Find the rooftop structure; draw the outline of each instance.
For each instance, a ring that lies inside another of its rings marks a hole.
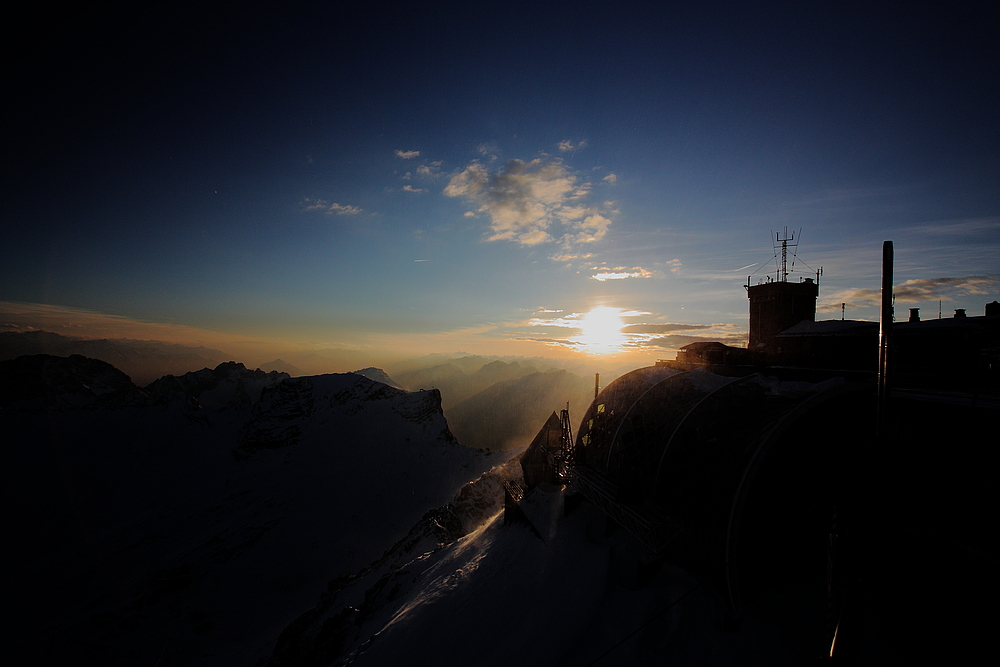
[[[900,555],[874,537],[889,526],[923,527],[923,514],[935,513],[939,525],[962,526],[963,539],[979,545],[983,518],[977,511],[991,488],[983,466],[972,469],[964,462],[993,437],[1000,408],[1000,313],[994,301],[983,315],[921,321],[915,312],[906,323],[894,324],[887,372],[876,381],[881,341],[878,322],[814,321],[818,284],[809,279],[794,283],[777,280],[747,287],[750,304],[750,347],[736,348],[708,340],[683,347],[675,360],[626,373],[599,392],[584,415],[564,475],[543,456],[563,433],[554,413],[522,459],[526,484],[569,482],[573,492],[602,510],[609,531],[622,527],[634,539],[644,564],[666,559],[682,565],[719,591],[734,619],[765,592],[797,587],[825,603],[830,612],[813,619],[819,628],[824,622],[828,649],[836,633],[853,558],[873,562],[872,552],[896,564]],[[954,442],[955,431],[971,435],[958,452],[943,453],[942,444]],[[881,513],[891,507],[905,512],[890,519]],[[877,399],[888,386],[888,404]]]

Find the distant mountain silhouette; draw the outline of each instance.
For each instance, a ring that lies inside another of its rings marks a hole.
[[[396,375],[399,385],[411,391],[422,389],[435,388],[441,390],[443,407],[447,410],[454,406],[497,383],[516,379],[538,371],[529,364],[496,360],[491,362],[481,357],[465,357],[451,362]],[[473,368],[471,372],[462,369]]]
[[[149,384],[145,389],[155,401],[166,402],[183,397],[205,407],[213,407],[250,405],[256,402],[265,388],[272,387],[291,376],[286,373],[275,371],[266,373],[260,369],[250,371],[241,363],[231,361],[220,364],[214,369],[205,368],[201,370],[187,373],[181,376],[167,375]]]
[[[178,375],[205,367],[212,368],[232,357],[226,353],[216,349],[183,345],[153,340],[113,339],[82,339],[69,337],[46,331],[26,332],[0,332],[0,360],[14,359],[23,355],[48,354],[67,357],[71,355],[78,355],[107,362],[128,375],[135,384],[143,386],[166,374]]]
[[[260,365],[259,369],[266,372],[275,371],[287,373],[292,377],[296,377],[306,375],[306,372],[294,365],[279,358],[273,361]]]
[[[554,411],[564,408],[568,401],[571,405],[571,414],[576,419],[580,418],[592,399],[592,381],[562,370],[552,370],[543,373],[536,372],[514,379],[496,383],[446,411],[449,426],[459,441],[468,446],[477,448],[504,449],[528,444],[549,415]]]
[[[400,389],[402,388],[386,373],[381,368],[370,367],[353,371],[354,374],[360,375],[389,386]]]

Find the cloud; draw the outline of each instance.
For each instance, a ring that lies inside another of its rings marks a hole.
[[[608,345],[617,348],[617,353],[633,353],[660,354],[668,350],[675,350],[692,342],[715,341],[738,347],[746,345],[746,327],[730,323],[700,324],[672,323],[651,323],[625,324],[622,318],[634,318],[651,315],[647,311],[600,307],[587,313],[555,311],[544,308],[539,308],[523,326],[532,327],[537,333],[524,332],[525,340],[545,343],[550,346],[585,351],[596,343],[588,338],[588,323],[595,310],[607,311],[612,317],[608,324],[616,319],[620,326],[619,335],[610,337]],[[575,330],[567,335],[566,330]]]
[[[710,337],[702,336],[674,335],[669,335],[650,339],[644,342],[646,346],[671,349],[678,349],[690,343],[716,341],[735,347],[741,347],[746,345],[746,335],[742,333],[733,333],[724,335],[715,335]]]
[[[491,161],[497,160],[498,158],[499,148],[495,142],[489,142],[478,145],[476,149],[479,154]]]
[[[586,203],[592,184],[583,181],[560,160],[545,157],[528,161],[512,160],[498,170],[491,170],[476,160],[459,173],[453,175],[444,190],[446,196],[464,199],[490,220],[490,241],[505,240],[527,245],[558,241],[568,248],[575,244],[597,241],[605,236],[612,222],[608,216],[614,213]]]
[[[191,344],[214,345],[230,344],[243,339],[237,336],[169,322],[153,322],[81,308],[49,304],[0,301],[0,320],[4,323],[1,330],[17,332],[42,330],[78,338],[127,338]]]
[[[587,146],[586,141],[580,141],[575,144],[569,140],[563,140],[558,143],[558,147],[559,151],[564,152],[583,149]]]
[[[337,203],[333,203],[320,199],[313,200],[308,198],[304,200],[304,203],[301,212],[321,211],[329,215],[355,215],[361,213],[364,209],[354,206],[344,205]]]
[[[973,218],[971,219],[943,220],[911,227],[912,232],[931,235],[979,235],[1000,232],[1000,218]]]
[[[618,267],[612,268],[600,267],[601,272],[591,276],[591,278],[602,282],[610,280],[619,280],[633,278],[652,278],[657,275],[653,272],[641,267]]]
[[[395,155],[403,159],[410,159],[415,158],[420,156],[420,151],[410,151],[396,150]]]
[[[549,257],[550,260],[558,262],[570,262],[576,260],[588,259],[593,257],[593,253],[585,253],[581,254],[571,253],[559,253]]]
[[[992,287],[998,284],[997,276],[974,275],[959,278],[915,279],[906,281],[894,287],[894,294],[897,301],[917,301],[938,298],[943,298],[944,290],[956,290],[971,294],[985,295],[990,293]]]
[[[712,328],[712,325],[698,324],[688,324],[667,323],[663,324],[636,324],[626,326],[621,330],[626,333],[645,334],[659,334],[670,333],[676,331],[703,330]]]
[[[556,327],[579,329],[588,317],[589,313],[581,312],[574,312],[567,315],[549,318],[536,316],[530,319],[525,323],[529,326]],[[646,311],[607,307],[599,307],[597,309],[612,312],[619,318],[649,315],[650,313]],[[556,314],[565,312],[561,310],[539,309],[536,315]]]
[[[443,162],[439,161],[435,161],[426,164],[420,165],[417,167],[416,171],[419,176],[430,178],[435,178],[441,176],[440,168]]]
[[[897,303],[912,303],[937,300],[952,300],[951,293],[989,295],[1000,282],[1000,277],[993,275],[973,275],[962,277],[944,277],[933,279],[911,279],[894,286],[893,292]],[[881,290],[866,288],[845,290],[824,298],[823,303],[818,308],[822,311],[838,310],[844,302],[848,307],[875,306],[881,302]]]

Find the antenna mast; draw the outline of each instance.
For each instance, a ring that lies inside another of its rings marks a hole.
[[[784,228],[783,237],[776,233],[776,241],[781,244],[781,257],[780,272],[778,277],[778,281],[783,282],[787,282],[787,251],[788,247],[797,247],[797,243],[790,243],[796,238],[793,231],[790,236],[786,225]]]

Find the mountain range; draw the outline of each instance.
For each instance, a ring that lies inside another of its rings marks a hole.
[[[571,413],[584,412],[593,395],[593,381],[584,369],[558,365],[551,359],[505,359],[472,355],[429,355],[400,364],[390,374],[379,368],[368,367],[354,372],[387,385],[413,391],[436,389],[440,390],[442,407],[452,429],[462,444],[475,448],[504,449],[526,445],[551,412],[570,404]],[[154,341],[119,339],[79,339],[42,331],[0,333],[0,361],[14,359],[23,355],[81,356],[107,362],[122,372],[140,388],[163,384],[166,376],[177,378],[191,372],[205,372],[234,357],[220,350]],[[290,362],[278,358],[259,366],[260,371],[281,373],[295,378],[309,374]],[[618,373],[602,373],[603,383],[610,382]],[[312,358],[309,366],[323,365]],[[164,391],[159,385],[153,393]]]
[[[149,340],[119,339],[92,339],[76,338],[45,331],[13,332],[0,332],[0,361],[14,359],[23,355],[44,354],[59,356],[79,355],[107,362],[128,375],[132,381],[141,386],[167,374],[179,375],[195,369],[215,366],[231,357],[224,352],[216,349]]]
[[[272,654],[284,629],[334,581],[353,576],[380,558],[429,513],[441,517],[425,535],[430,550],[499,510],[498,483],[486,483],[492,492],[477,502],[455,503],[461,489],[507,459],[462,446],[448,430],[437,391],[407,392],[352,373],[292,378],[276,372],[250,371],[237,362],[159,380],[141,389],[110,364],[80,356],[39,355],[1,362],[0,430],[5,434],[5,478],[13,580],[6,599],[16,612],[8,645],[29,664],[255,664]]]

